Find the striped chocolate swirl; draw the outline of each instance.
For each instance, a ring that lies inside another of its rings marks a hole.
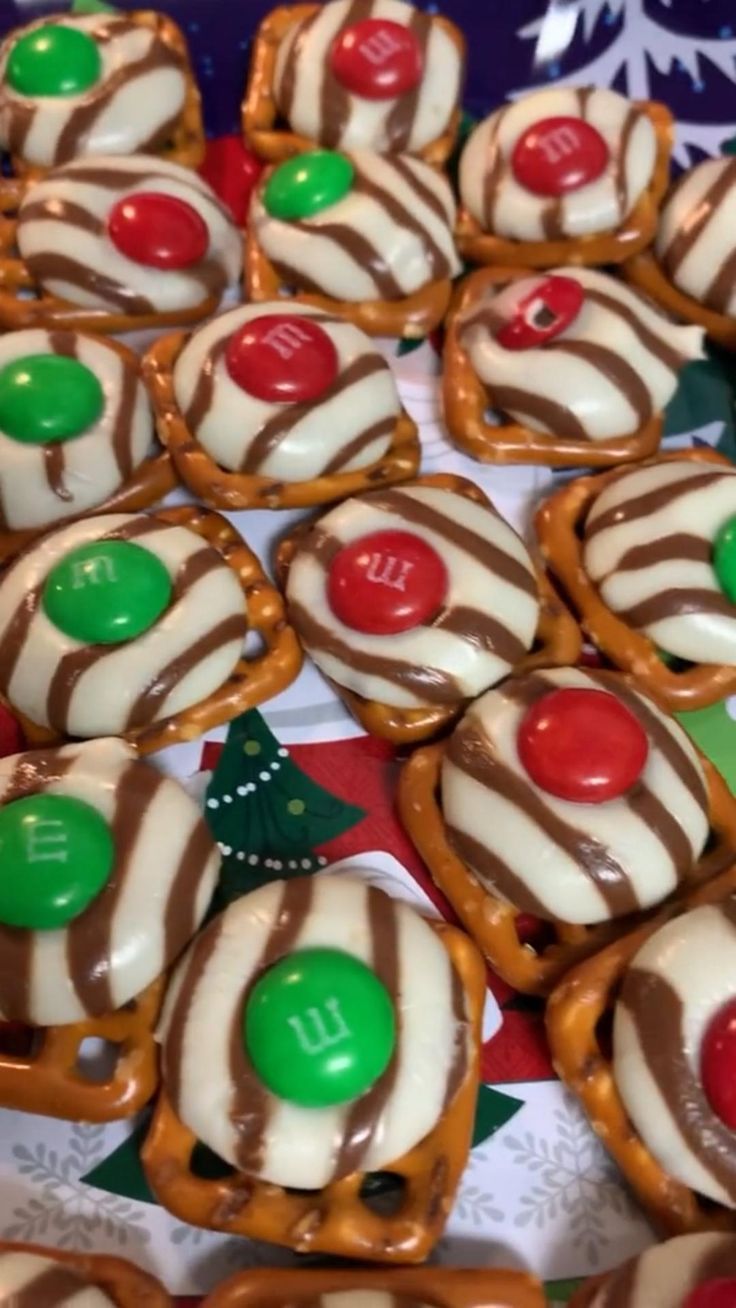
[[[51,750],[22,754],[0,761],[0,806],[45,791],[77,798],[95,807],[109,825],[115,850],[114,867],[106,886],[86,910],[62,929],[34,932],[0,925],[0,1015],[39,1026],[64,1024],[114,1011],[139,994],[176,959],[198,928],[212,894],[219,865],[219,854],[198,809],[180,785],[136,758],[133,749],[118,740],[105,739]]]
[[[643,1142],[664,1169],[678,1181],[721,1204],[736,1209],[736,1136],[714,1113],[705,1094],[700,1077],[700,1047],[710,1021],[733,996],[736,989],[736,899],[694,909],[661,927],[638,952],[626,974],[614,1018],[614,1070],[618,1088],[627,1110]]]
[[[79,305],[134,315],[146,315],[194,308],[210,297],[219,298],[227,286],[237,282],[242,267],[241,239],[232,219],[209,186],[192,171],[174,163],[141,154],[125,158],[108,155],[73,162],[54,169],[28,192],[18,212],[17,247],[36,284],[49,294]],[[126,195],[150,190],[178,197],[198,212],[210,233],[209,250],[199,262],[181,270],[155,268],[132,261],[119,252],[107,235],[107,217],[114,204]]]
[[[736,311],[736,239],[734,235],[736,219],[736,159],[724,157],[705,161],[683,174],[671,191],[662,209],[656,244],[657,257],[670,280],[683,292],[716,312],[732,316]]]
[[[287,482],[308,480],[322,475],[364,467],[381,458],[389,446],[401,405],[388,363],[367,336],[352,325],[301,304],[289,305],[289,314],[317,322],[335,344],[340,372],[332,386],[314,401],[286,404],[259,400],[236,385],[229,375],[224,357],[230,337],[247,323],[263,315],[283,312],[283,302],[234,309],[200,329],[189,339],[174,368],[174,391],[188,429],[219,465],[229,470],[269,476]]]
[[[168,995],[162,1026],[164,1084],[180,1117],[211,1149],[240,1170],[277,1184],[314,1190],[353,1171],[379,1169],[404,1154],[432,1129],[465,1078],[468,1064],[468,1024],[464,998],[448,956],[436,934],[413,909],[360,880],[341,873],[272,883],[235,902],[201,934],[181,964]],[[375,970],[396,1003],[398,1039],[388,1071],[362,1097],[345,1105],[316,1110],[277,1100],[258,1080],[245,1051],[242,1034],[242,1010],[254,980],[285,954],[317,944],[350,951]]]
[[[474,129],[461,156],[459,183],[462,203],[484,230],[516,241],[552,241],[613,230],[627,217],[651,182],[656,156],[656,136],[648,116],[620,94],[603,88],[557,88],[535,91],[496,111]],[[533,122],[556,117],[575,117],[592,124],[604,138],[611,154],[606,172],[594,182],[554,199],[533,195],[516,181],[510,162],[516,140]]]
[[[283,39],[278,51],[274,80],[274,94],[281,117],[296,132],[323,146],[338,149],[370,149],[382,152],[416,152],[446,131],[460,96],[464,73],[464,57],[447,32],[428,15],[401,0],[359,0],[330,0],[315,13],[295,24]],[[422,55],[423,76],[416,88],[391,100],[371,101],[352,93],[334,76],[330,63],[331,44],[349,27],[376,16],[408,27],[416,38]]]
[[[690,871],[705,845],[709,831],[708,802],[703,773],[692,745],[677,723],[614,675],[571,669],[554,669],[510,679],[475,702],[450,738],[442,768],[442,806],[449,841],[487,889],[521,910],[545,918],[588,924],[622,916],[663,900]],[[526,710],[550,691],[561,686],[590,688],[611,692],[631,710],[647,734],[650,754],[640,779],[623,798],[601,804],[573,804],[538,789],[524,769],[517,754],[516,738]]]
[[[610,1274],[592,1301],[591,1308],[649,1308],[653,1303],[659,1308],[681,1308],[692,1291],[710,1281],[736,1276],[736,1236],[712,1232],[684,1235],[654,1246],[624,1264],[622,1268]]]
[[[73,737],[112,735],[155,722],[203,700],[226,681],[240,656],[248,625],[240,582],[219,553],[186,528],[169,526],[143,515],[116,514],[86,519],[50,533],[18,559],[0,580],[0,686],[14,706],[36,722]],[[64,635],[46,619],[42,606],[43,585],[49,571],[68,551],[92,541],[136,540],[162,560],[173,579],[172,603],[158,621],[136,640],[118,645],[85,645]]]
[[[343,199],[307,219],[288,222],[268,215],[263,200],[264,180],[254,194],[250,218],[259,244],[286,286],[351,302],[365,300],[396,300],[420,290],[431,283],[458,275],[460,267],[452,236],[455,208],[448,181],[438,171],[413,156],[386,157],[360,150],[350,153],[355,172],[353,187]]]
[[[603,273],[589,269],[559,268],[544,274],[515,281],[468,309],[461,327],[461,338],[477,376],[490,388],[494,406],[541,432],[593,441],[629,436],[642,428],[667,406],[677,386],[679,369],[688,361],[702,356],[703,331],[697,327],[678,327],[661,316],[642,296]],[[561,276],[577,281],[584,291],[584,304],[575,319],[559,334],[542,345],[522,350],[506,350],[497,338],[500,328],[516,315],[518,303],[540,291],[548,277]]]
[[[0,1247],[0,1308],[60,1308],[81,1296],[78,1302],[86,1308],[114,1308],[114,1301],[99,1287],[85,1278],[71,1266],[53,1257],[30,1250]]]
[[[674,460],[626,472],[613,479],[596,500],[585,525],[584,566],[608,606],[630,626],[647,634],[660,648],[683,659],[698,663],[736,663],[736,608],[720,589],[712,564],[713,542],[721,526],[736,514],[736,468]]]
[[[30,163],[42,167],[54,167],[78,157],[106,153],[120,155],[158,151],[169,143],[185,102],[187,69],[181,54],[165,39],[165,20],[158,15],[153,25],[143,24],[133,16],[93,15],[60,15],[31,23],[5,40],[0,48],[0,145]],[[31,97],[18,94],[4,78],[8,59],[18,36],[42,28],[52,21],[85,33],[97,43],[102,65],[100,80],[80,95]]]
[[[153,422],[149,401],[136,370],[102,340],[93,340],[71,331],[34,329],[7,334],[0,339],[0,368],[28,355],[48,353],[78,359],[96,375],[104,390],[104,407],[98,420],[73,440],[43,445],[28,444],[14,440],[0,431],[0,530],[44,527],[95,508],[126,483],[152,448]]]
[[[453,492],[426,487],[374,492],[333,509],[300,541],[288,575],[287,596],[291,618],[309,654],[328,677],[365,698],[400,707],[453,704],[479,693],[506,674],[533,643],[538,613],[537,589],[532,565],[523,543],[493,509],[470,502]],[[398,528],[414,532],[439,552],[448,570],[451,582],[443,607],[431,620],[406,632],[384,637],[357,632],[339,621],[328,603],[326,581],[331,561],[345,543],[370,532]]]

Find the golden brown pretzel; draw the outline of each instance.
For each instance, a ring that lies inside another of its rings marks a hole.
[[[621,262],[648,246],[656,232],[659,206],[669,183],[669,166],[673,137],[673,117],[665,105],[654,101],[639,101],[634,106],[649,117],[654,128],[657,142],[657,155],[653,175],[649,186],[623,223],[613,231],[551,241],[522,242],[501,237],[484,231],[476,219],[464,207],[459,210],[456,228],[456,242],[461,255],[469,261],[481,264],[525,265],[534,268],[542,268],[565,264],[595,266]]]
[[[76,1121],[101,1123],[130,1117],[148,1103],[158,1086],[158,1056],[154,1033],[164,990],[164,981],[161,977],[128,1004],[115,1012],[68,1025],[43,1028],[23,1027],[29,1052],[12,1052],[17,1025],[0,1026],[0,1107]],[[116,1061],[110,1076],[103,1082],[88,1079],[78,1068],[78,1057],[83,1042],[91,1038],[101,1039],[116,1047]]]
[[[143,361],[143,371],[153,403],[159,437],[171,456],[182,479],[207,507],[235,510],[249,508],[302,508],[327,503],[377,486],[394,484],[416,475],[420,460],[420,447],[416,425],[403,408],[397,418],[389,448],[382,458],[365,468],[349,472],[328,474],[306,481],[284,482],[268,476],[233,472],[219,466],[188,428],[176,399],[173,382],[174,365],[188,338],[183,332],[161,337],[148,351]]]
[[[612,1273],[592,1277],[588,1279],[574,1293],[568,1304],[568,1308],[590,1308],[596,1296],[609,1279]]]
[[[220,515],[188,505],[160,510],[151,516],[167,524],[184,527],[200,536],[219,553],[237,575],[247,601],[248,629],[261,637],[265,650],[254,658],[242,656],[228,680],[203,701],[183,711],[122,734],[143,756],[178,742],[193,740],[279,693],[294,680],[301,668],[302,654],[296,635],[287,622],[281,596],[267,578],[257,558],[230,523]],[[60,743],[62,739],[50,729],[34,723],[13,709],[30,747]]]
[[[178,24],[168,15],[151,10],[134,10],[125,14],[127,20],[155,32],[157,37],[177,54],[182,63],[186,86],[185,100],[177,122],[172,130],[170,144],[156,152],[156,156],[195,170],[202,163],[205,151],[205,140],[201,106],[201,97],[190,59],[187,42]],[[27,162],[21,154],[11,154],[11,165],[15,176],[31,181],[44,176],[49,170]],[[27,29],[25,25],[16,28],[6,35],[9,42]]]
[[[658,1229],[668,1236],[703,1230],[736,1231],[736,1212],[704,1199],[667,1173],[655,1160],[631,1123],[615,1083],[613,1066],[599,1039],[599,1023],[611,1013],[618,990],[630,961],[650,936],[667,921],[698,905],[719,903],[736,892],[736,865],[679,901],[671,903],[637,929],[573,969],[551,994],[547,1009],[547,1029],[555,1066],[562,1080],[580,1099],[593,1127],[621,1169],[635,1194]]]
[[[220,1179],[205,1179],[195,1174],[190,1165],[197,1139],[176,1115],[165,1092],[159,1097],[141,1156],[146,1176],[157,1199],[176,1216],[193,1225],[267,1241],[302,1252],[323,1253],[369,1261],[415,1263],[425,1259],[442,1232],[469,1152],[478,1082],[478,1045],[485,992],[485,968],[474,946],[463,933],[444,923],[432,921],[430,925],[438,933],[462,984],[472,1027],[474,1049],[463,1083],[436,1127],[411,1151],[384,1170],[401,1179],[405,1191],[398,1211],[388,1216],[369,1208],[359,1194],[368,1174],[357,1172],[316,1191],[293,1191],[234,1172]]]
[[[32,1243],[0,1241],[0,1254],[15,1253],[28,1253],[51,1259],[74,1272],[84,1280],[95,1286],[108,1295],[118,1308],[170,1308],[171,1302],[169,1295],[158,1279],[128,1260],[105,1254],[79,1252],[49,1247]]]
[[[286,288],[275,268],[258,243],[252,224],[246,229],[244,268],[246,299],[258,303],[284,298],[286,304],[291,300],[318,308],[352,323],[369,335],[422,339],[442,323],[451,299],[452,284],[449,278],[434,281],[408,296],[394,300],[339,301],[325,295],[298,291],[285,297]],[[2,298],[0,294],[0,325],[2,321]]]
[[[330,681],[331,686],[368,733],[400,745],[419,743],[436,735],[455,721],[464,710],[467,701],[461,701],[455,706],[430,706],[414,709],[402,709],[366,699],[345,687]],[[578,626],[554,592],[541,568],[536,568],[541,603],[535,645],[519,666],[519,670],[531,670],[536,667],[563,665],[576,662],[582,649]],[[434,474],[417,477],[410,485],[435,487],[452,491],[484,506],[491,502],[480,488],[466,479],[452,474]],[[280,541],[276,555],[276,566],[279,583],[285,589],[291,563],[302,538],[310,528],[311,523],[305,523]]]
[[[287,1303],[296,1308],[316,1308],[316,1300],[323,1294],[361,1290],[387,1291],[401,1301],[431,1304],[435,1308],[496,1308],[546,1308],[541,1283],[525,1273],[487,1268],[470,1269],[433,1266],[429,1267],[380,1269],[292,1268],[285,1269],[255,1268],[235,1274],[220,1286],[204,1301],[203,1308],[280,1308]]]
[[[650,250],[645,250],[625,262],[621,269],[624,279],[644,292],[676,318],[702,326],[710,337],[729,350],[736,350],[736,319],[708,308],[676,287],[666,276],[654,253]]]
[[[459,292],[453,300],[447,324],[443,357],[442,401],[446,425],[453,440],[464,451],[482,462],[503,463],[531,463],[549,466],[606,466],[641,460],[657,450],[662,430],[662,418],[658,415],[630,436],[595,441],[538,432],[508,418],[497,426],[486,421],[486,411],[493,406],[493,390],[480,380],[462,343],[459,317],[484,299],[488,288],[534,275],[530,268],[489,267],[474,271],[462,284]]]
[[[286,125],[278,126],[278,112],[273,91],[275,67],[279,45],[294,25],[311,16],[321,7],[313,2],[279,6],[263,19],[255,36],[248,82],[242,106],[242,128],[246,142],[255,153],[270,162],[280,162],[294,155],[315,148],[315,142],[290,130]],[[460,110],[456,109],[447,130],[416,153],[430,164],[440,167],[446,163],[455,145],[460,121]],[[463,60],[465,56],[465,39],[455,24],[440,15],[433,15],[430,21],[448,34]]]
[[[659,911],[655,908],[646,913],[589,926],[552,921],[548,924],[554,936],[551,942],[538,949],[520,940],[517,927],[520,911],[484,888],[453,848],[448,839],[438,796],[445,744],[439,743],[417,750],[403,766],[398,780],[397,807],[403,824],[435,882],[496,972],[513,987],[525,993],[546,994],[572,965],[605,947],[610,940],[632,929],[636,922]],[[722,870],[725,864],[736,863],[736,801],[715,767],[701,755],[708,791],[711,842],[688,877],[688,888]],[[634,679],[624,678],[635,689]]]
[[[135,470],[129,480],[125,483],[111,496],[97,507],[86,511],[86,516],[93,512],[139,512],[162,500],[177,484],[177,478],[170,454],[166,449],[158,448],[149,454]],[[66,524],[73,520],[73,516],[56,523],[29,530],[0,530],[0,564],[14,556],[51,527]],[[105,344],[113,350],[132,368],[138,373],[142,372],[140,361],[136,353],[120,342],[109,341]]]
[[[544,558],[588,636],[615,666],[631,673],[651,695],[670,710],[679,711],[704,707],[736,691],[736,666],[700,664],[681,671],[668,667],[659,656],[655,645],[648,636],[631,628],[608,608],[584,569],[582,531],[586,519],[597,497],[622,472],[614,470],[607,473],[575,479],[555,493],[539,507],[535,519],[535,526]],[[666,452],[647,462],[676,461],[710,462],[732,467],[730,461],[715,451],[703,448]]]

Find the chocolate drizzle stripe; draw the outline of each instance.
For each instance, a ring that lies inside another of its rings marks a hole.
[[[558,241],[566,237],[566,229],[564,219],[564,196],[552,200],[541,210],[540,219],[544,238],[548,241]]]
[[[230,338],[226,336],[218,339],[208,352],[202,363],[191,398],[183,416],[188,430],[196,434],[198,430],[211,408],[215,386],[215,370],[226,352]]]
[[[452,215],[440,197],[416,170],[412,168],[411,163],[408,159],[398,156],[391,159],[391,164],[394,170],[418,196],[425,205],[437,218],[444,226],[452,221]]]
[[[89,1284],[71,1268],[57,1264],[42,1269],[30,1280],[14,1291],[4,1301],[8,1308],[55,1308],[89,1288]]]
[[[100,217],[76,202],[50,195],[43,199],[34,199],[32,193],[30,200],[22,205],[19,216],[19,225],[21,233],[25,227],[32,223],[45,222],[61,222],[68,226],[95,236],[102,236],[104,232],[104,222]]]
[[[49,488],[56,498],[67,503],[73,500],[72,494],[67,488],[65,478],[66,462],[63,444],[55,442],[43,445],[43,459],[45,476]]]
[[[196,911],[200,885],[213,850],[212,838],[204,818],[198,817],[185,846],[170,888],[164,914],[164,966],[170,966],[193,936],[197,926]]]
[[[559,341],[550,341],[545,348],[547,352],[579,359],[601,373],[624,397],[636,415],[639,427],[645,426],[652,414],[652,399],[648,388],[634,367],[615,351],[593,341],[571,340],[566,338]]]
[[[730,474],[722,470],[711,470],[705,465],[702,471],[677,479],[625,500],[587,522],[585,529],[585,537],[587,542],[608,528],[630,523],[657,513],[661,510],[669,507],[689,494],[716,484]]]
[[[113,1011],[116,1007],[111,969],[113,924],[116,910],[125,889],[142,824],[163,783],[163,776],[133,760],[127,766],[117,782],[115,793],[115,809],[110,828],[115,851],[115,861],[111,876],[104,888],[84,912],[69,924],[66,935],[66,954],[70,977],[79,1001],[88,1015],[97,1016]]]
[[[636,894],[627,873],[609,849],[588,832],[576,828],[557,815],[531,787],[496,756],[493,746],[479,727],[467,721],[455,731],[450,740],[447,757],[460,770],[519,809],[542,833],[571,859],[598,889],[612,916],[620,916],[636,910],[639,906]]]
[[[637,629],[648,627],[666,619],[695,614],[706,614],[736,620],[736,608],[726,596],[715,589],[693,587],[689,588],[673,588],[662,590],[632,606],[617,611],[617,616],[620,620]]]
[[[368,238],[347,223],[332,221],[312,222],[308,220],[294,220],[288,224],[288,228],[305,233],[312,237],[318,236],[330,240],[373,280],[377,297],[388,300],[402,298],[405,293],[400,283],[394,275],[378,247]],[[307,287],[306,275],[300,271],[295,274],[298,278],[297,285]]]
[[[492,389],[492,398],[495,406],[503,412],[522,414],[552,433],[560,433],[586,443],[589,439],[587,430],[571,409],[559,402],[516,387],[494,385]]]
[[[531,889],[518,874],[513,871],[509,864],[480,841],[447,822],[446,829],[449,842],[466,865],[474,872],[485,888],[497,892],[500,897],[521,911],[546,919],[550,918],[550,909],[536,897]]]
[[[35,121],[37,109],[34,103],[19,101],[8,102],[7,99],[2,107],[9,110],[8,118],[5,124],[5,137],[9,153],[22,156],[27,138]]]
[[[387,366],[382,357],[372,352],[361,355],[339,374],[332,385],[317,400],[279,406],[274,414],[268,418],[249,444],[240,468],[241,473],[258,474],[264,463],[296,426],[315,409],[329,403],[369,377],[385,372]],[[341,449],[334,458],[342,461],[343,453]],[[365,433],[358,433],[355,440],[362,440]]]
[[[282,259],[271,258],[271,262],[278,275],[283,286],[291,290],[302,290],[313,294],[324,295],[324,289],[319,283],[312,279],[306,271],[297,268]]]
[[[673,372],[677,372],[685,361],[684,356],[643,322],[632,308],[616,297],[594,288],[585,286],[585,299],[599,305],[622,318],[635,334],[643,347]]]
[[[114,308],[129,314],[144,315],[154,313],[154,305],[150,300],[103,273],[72,257],[53,251],[40,251],[27,257],[26,264],[36,284],[44,287],[53,281],[61,281],[71,286],[88,291],[98,296]]]
[[[272,929],[264,944],[261,956],[235,1005],[229,1043],[229,1057],[232,1092],[230,1116],[237,1138],[236,1153],[239,1167],[246,1173],[257,1173],[261,1168],[266,1144],[265,1135],[273,1099],[254,1071],[244,1045],[242,1026],[243,1009],[250,989],[261,974],[293,949],[312,908],[315,884],[312,877],[299,877],[284,882]]]
[[[356,164],[353,192],[373,200],[383,209],[401,230],[412,233],[421,244],[429,266],[431,279],[438,280],[448,276],[450,272],[450,265],[444,253],[421,218],[407,208],[405,204],[384,185],[374,180]]]
[[[614,180],[620,217],[621,221],[628,214],[630,206],[628,192],[628,157],[631,138],[640,119],[640,111],[632,104],[629,108],[621,128],[615,165]]]
[[[488,147],[488,154],[483,182],[482,203],[485,230],[492,233],[494,229],[495,209],[498,193],[505,170],[505,163],[499,141],[500,132],[503,120],[508,111],[508,106],[498,111],[496,120],[489,134]]]
[[[452,1054],[449,1067],[442,1110],[443,1115],[448,1110],[461,1086],[467,1072],[468,1060],[468,1018],[466,1012],[464,989],[459,975],[449,958],[448,961],[451,992],[451,1009],[455,1027]]]
[[[399,516],[406,523],[427,528],[468,554],[484,567],[530,597],[537,597],[536,581],[531,570],[500,547],[426,502],[400,490],[390,490],[372,493],[367,500],[371,506],[383,512]],[[462,513],[462,505],[458,504],[458,512]]]
[[[484,653],[495,656],[511,666],[517,663],[523,656],[526,651],[522,641],[498,619],[491,614],[464,605],[458,605],[445,611],[431,624],[433,629],[451,632],[457,635]]]
[[[167,698],[178,683],[197,666],[224,646],[232,642],[245,640],[248,628],[246,613],[233,614],[223,619],[157,673],[154,678],[135,700],[130,710],[126,724],[126,731],[147,725],[161,715]]]
[[[671,279],[676,280],[677,272],[707,226],[713,214],[719,207],[736,184],[736,160],[724,161],[724,167],[713,183],[700,198],[687,216],[687,221],[680,226],[669,245],[660,257],[660,261]],[[673,204],[681,186],[687,182],[689,174],[685,174],[682,180],[674,189],[668,203]]]
[[[323,468],[322,475],[329,475],[342,471],[366,449],[370,447],[374,442],[391,436],[395,428],[397,420],[395,416],[388,416],[359,433],[336,453]]]
[[[181,1116],[182,1087],[184,1075],[185,1039],[189,1013],[195,992],[218,945],[223,927],[222,913],[210,923],[196,938],[182,966],[184,970],[183,978],[169,1015],[166,1035],[162,1045],[162,1079],[174,1110]]]
[[[391,151],[408,151],[422,93],[426,83],[426,71],[427,51],[432,30],[432,21],[429,15],[414,7],[407,27],[416,39],[420,52],[423,75],[412,89],[397,97],[385,123],[386,148]]]
[[[344,85],[333,73],[329,57],[323,59],[321,65],[322,78],[319,92],[320,114],[320,126],[318,137],[323,146],[329,149],[334,149],[339,147],[351,113],[351,95]],[[352,0],[333,40],[337,38],[341,32],[371,15],[373,10],[372,0]],[[302,51],[294,52],[295,60]]]
[[[688,1148],[732,1200],[736,1203],[736,1151],[733,1132],[716,1116],[709,1104],[700,1081],[691,1068],[685,1052],[683,1001],[666,978],[641,968],[632,967],[625,975],[620,1002],[634,1024],[644,1062],[674,1122]]]
[[[113,452],[122,483],[125,484],[132,476],[135,466],[133,451],[133,422],[138,389],[138,379],[136,373],[126,362],[121,360],[121,385],[117,410],[113,422],[111,436]]]
[[[302,57],[303,48],[309,33],[323,10],[318,9],[301,22],[297,33],[293,40],[278,83],[276,87],[276,98],[279,111],[286,122],[290,123],[294,100],[298,63]]]
[[[644,544],[630,547],[616,564],[613,570],[617,576],[625,572],[634,572],[664,563],[683,561],[710,564],[712,555],[712,542],[706,538],[689,535],[685,533],[674,533]]]
[[[699,1260],[692,1278],[692,1289],[704,1283],[722,1278],[733,1278],[736,1271],[736,1238],[732,1235],[722,1235],[718,1244],[706,1251]]]
[[[702,298],[706,305],[721,314],[728,314],[731,300],[736,288],[736,251],[732,251],[713,277]]]
[[[736,895],[733,895],[728,899],[720,904],[719,908],[722,915],[736,931]]]
[[[388,992],[395,1006],[397,1022],[397,1034],[395,1048],[386,1072],[367,1092],[348,1106],[343,1132],[334,1165],[332,1181],[360,1170],[396,1084],[402,1057],[401,1041],[402,1035],[400,1016],[400,929],[396,905],[381,890],[368,886],[366,891],[371,947],[372,968]]]

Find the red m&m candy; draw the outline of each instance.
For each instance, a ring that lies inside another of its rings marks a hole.
[[[519,137],[512,152],[511,163],[513,174],[521,186],[537,195],[558,197],[592,182],[601,175],[607,166],[609,158],[608,146],[598,131],[583,119],[559,116],[542,120],[529,128]]]
[[[521,350],[537,347],[561,334],[577,317],[583,305],[585,296],[581,284],[571,277],[552,275],[540,282],[518,302],[514,315],[497,331],[497,339],[504,349]]]
[[[736,1131],[736,998],[725,1005],[712,1019],[706,1030],[701,1049],[701,1078],[706,1096],[714,1112],[729,1128]]]
[[[646,762],[648,751],[648,738],[637,718],[616,696],[605,691],[583,688],[562,688],[552,691],[533,704],[523,717],[517,736],[517,747],[521,763],[537,786],[558,798],[579,803],[601,803],[624,795],[639,778]]]
[[[438,553],[422,538],[406,531],[388,530],[369,534],[344,547],[336,556],[330,568],[327,585],[329,605],[340,621],[357,631],[379,635],[390,635],[408,630],[433,617],[442,606],[448,586],[447,570]]]
[[[111,210],[107,221],[108,234],[113,244],[125,257],[139,264],[169,270],[184,269],[200,261],[208,251],[209,233],[205,221],[194,207],[177,197],[158,192],[140,192],[121,199]]]
[[[372,100],[392,99],[414,89],[421,79],[423,71],[423,58],[420,44],[413,32],[407,27],[394,21],[377,18],[368,18],[344,29],[333,42],[330,54],[330,67],[337,80],[350,91],[364,98]]]
[[[736,1308],[736,1277],[713,1278],[692,1290],[683,1303],[683,1308]]]
[[[293,314],[265,314],[248,322],[231,337],[226,352],[226,366],[232,380],[247,393],[265,401],[287,403],[311,401],[322,395],[335,381],[339,368],[337,352],[332,339],[322,327],[305,316]]]

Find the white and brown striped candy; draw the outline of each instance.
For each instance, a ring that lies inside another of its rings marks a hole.
[[[655,248],[658,260],[670,280],[678,289],[710,309],[729,316],[736,316],[736,158],[707,159],[682,175],[668,196],[662,209]]]
[[[371,340],[357,327],[302,304],[289,305],[289,314],[317,321],[336,347],[339,372],[334,384],[315,400],[294,404],[268,402],[251,395],[233,381],[226,366],[226,349],[231,336],[248,322],[265,315],[283,312],[283,302],[242,307],[220,316],[194,334],[184,348],[174,367],[174,390],[187,427],[217,463],[228,470],[273,477],[286,482],[310,480],[321,475],[346,472],[365,467],[381,458],[388,448],[402,406],[389,364]]]
[[[736,898],[723,903],[698,907],[664,925],[646,941],[629,965],[614,1015],[614,1071],[616,1084],[630,1118],[647,1149],[671,1176],[700,1194],[736,1210],[736,1135],[714,1112],[704,1092],[700,1070],[701,1047],[709,1022],[736,995]]]
[[[605,274],[592,269],[558,268],[547,274],[520,279],[471,307],[461,328],[461,338],[477,376],[491,389],[495,406],[536,431],[592,442],[629,436],[646,425],[665,408],[676,389],[680,367],[703,354],[703,329],[672,324],[639,294]],[[496,334],[514,315],[518,304],[556,274],[578,282],[585,292],[583,306],[572,322],[546,343],[523,350],[504,348]]]
[[[461,156],[459,179],[462,203],[485,231],[518,241],[548,241],[613,231],[625,220],[651,183],[656,157],[656,138],[650,118],[628,99],[609,89],[555,87],[533,92],[494,112],[474,129]],[[595,128],[607,144],[610,154],[609,165],[597,179],[557,198],[538,196],[517,182],[511,166],[511,157],[518,138],[538,121],[557,117],[579,118]]]
[[[597,498],[585,524],[584,567],[608,607],[631,627],[647,634],[663,651],[694,663],[736,664],[736,608],[721,590],[712,563],[714,540],[720,528],[736,514],[736,468],[674,459],[626,472],[612,481]]]
[[[116,1308],[115,1301],[104,1291],[84,1278],[70,1266],[56,1259],[34,1252],[19,1250],[0,1250],[0,1308]]]
[[[482,884],[491,892],[521,910],[545,918],[589,925],[629,913],[662,901],[691,870],[709,834],[708,802],[703,772],[691,743],[677,722],[660,711],[648,698],[604,674],[562,667],[510,679],[472,705],[450,739],[443,761],[441,790],[443,813],[449,840]],[[609,690],[631,710],[647,734],[649,750],[644,770],[635,786],[621,798],[597,804],[572,803],[538,788],[521,763],[517,747],[518,731],[528,708],[559,686]]]
[[[611,1274],[592,1300],[590,1308],[682,1308],[691,1292],[709,1281],[736,1277],[736,1235],[712,1232],[678,1236],[652,1247],[623,1265],[618,1271]]]
[[[78,160],[55,169],[27,192],[18,214],[17,242],[20,255],[36,284],[47,293],[80,306],[133,315],[147,315],[192,309],[212,295],[219,296],[239,279],[242,263],[242,239],[230,216],[207,183],[190,170],[172,162],[141,154],[127,157],[108,155]],[[151,267],[126,258],[115,246],[106,231],[109,212],[120,201],[139,192],[158,192],[178,198],[197,211],[205,223],[210,236],[208,251],[200,261],[182,270]]]
[[[168,143],[182,111],[186,94],[186,71],[181,56],[152,28],[126,16],[110,14],[64,15],[41,19],[17,31],[0,46],[0,146],[38,167],[52,167],[82,156],[101,154],[122,155],[157,151]],[[15,91],[5,78],[7,63],[17,38],[42,28],[50,22],[83,31],[97,43],[101,60],[101,75],[98,81],[79,95],[27,96]]]
[[[344,874],[297,878],[271,883],[234,902],[200,934],[180,965],[167,996],[161,1029],[163,1082],[179,1117],[210,1149],[239,1170],[278,1185],[314,1189],[359,1170],[377,1170],[400,1158],[434,1128],[462,1084],[468,1064],[470,1033],[462,985],[437,934],[416,911],[356,877]],[[274,1097],[256,1076],[245,1051],[242,1028],[243,1007],[253,983],[265,969],[293,951],[316,946],[346,951],[372,967],[396,1004],[398,1043],[387,1071],[366,1093],[346,1104],[325,1108],[304,1108]]]
[[[280,114],[292,130],[325,147],[341,149],[369,149],[381,152],[418,152],[447,129],[459,99],[463,77],[463,56],[447,32],[427,14],[402,0],[330,0],[310,16],[293,25],[279,47],[274,78],[274,94]],[[418,87],[393,99],[370,100],[351,92],[334,75],[329,64],[332,44],[346,28],[368,19],[388,20],[409,28],[419,43],[423,59],[423,75]]]
[[[149,986],[177,958],[199,927],[213,892],[220,862],[218,851],[194,801],[178,783],[136,758],[133,749],[117,739],[107,739],[22,754],[0,760],[0,807],[39,792],[76,798],[96,809],[109,825],[115,849],[113,869],[106,886],[85,910],[62,929],[30,931],[0,925],[0,1017],[40,1026],[68,1024],[117,1010]]]
[[[287,596],[292,621],[313,661],[330,679],[365,698],[404,709],[430,705],[452,705],[476,695],[505,676],[533,644],[539,609],[537,586],[532,563],[523,542],[492,507],[479,505],[449,490],[412,485],[349,499],[320,519],[299,544],[288,575]],[[449,588],[440,612],[425,623],[400,633],[385,636],[362,633],[341,623],[329,604],[327,585],[329,565],[341,547],[369,533],[395,529],[409,531],[425,541],[440,555],[449,573]]]
[[[111,514],[89,518],[55,530],[23,554],[0,580],[0,687],[14,707],[37,723],[65,735],[88,737],[118,734],[185,710],[209,696],[226,681],[240,657],[247,630],[245,603],[238,578],[219,553],[186,527],[167,525],[147,515]],[[135,541],[158,557],[168,570],[173,586],[171,604],[154,625],[134,640],[112,645],[86,645],[64,634],[49,620],[42,607],[43,586],[48,573],[68,552],[86,543],[113,539]]]
[[[456,208],[447,178],[420,159],[405,155],[385,157],[364,150],[350,153],[355,172],[352,188],[342,199],[306,219],[287,221],[269,215],[263,203],[264,181],[254,194],[250,217],[257,243],[289,288],[326,295],[343,302],[396,300],[414,293],[439,280],[456,276],[461,270],[452,235]]]
[[[430,1308],[430,1305],[405,1294],[398,1294],[389,1290],[348,1288],[343,1290],[311,1294],[308,1300],[292,1296],[290,1300],[290,1308]]]
[[[95,374],[104,391],[104,407],[98,419],[77,437],[62,443],[32,444],[13,439],[0,430],[0,529],[19,530],[41,528],[94,509],[127,483],[151,449],[154,436],[153,417],[146,392],[135,369],[103,340],[84,337],[72,331],[31,329],[0,336],[0,369],[29,355],[54,354],[77,359]]]

